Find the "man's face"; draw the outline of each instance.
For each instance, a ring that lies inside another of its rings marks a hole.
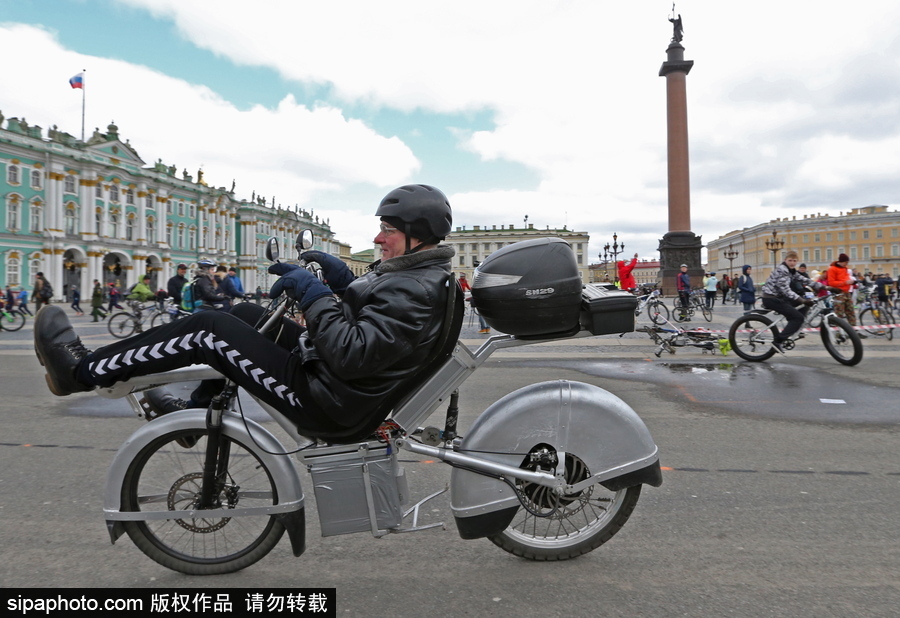
[[[381,221],[379,232],[374,239],[374,243],[380,245],[382,252],[382,259],[390,259],[404,254],[406,249],[406,237],[403,232]],[[411,247],[419,244],[415,239],[411,239]]]
[[[688,268],[686,266],[682,266],[681,268],[681,272],[683,273],[687,272]]]
[[[794,257],[787,257],[789,258],[785,258],[785,263],[788,267],[792,269],[796,268],[797,262],[798,264],[799,259]]]
[[[185,275],[186,271],[186,269],[184,268],[178,268],[177,271],[178,275],[183,276]]]

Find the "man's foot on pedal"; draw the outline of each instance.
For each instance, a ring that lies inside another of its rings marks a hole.
[[[774,350],[783,355],[785,354],[785,351],[783,347],[784,342],[777,341],[773,341],[771,345]]]
[[[39,362],[47,371],[45,378],[52,393],[58,396],[66,396],[73,393],[93,390],[92,386],[80,383],[76,377],[76,369],[80,363],[90,352],[75,333],[65,312],[60,306],[46,305],[36,314],[34,326],[34,347]]]
[[[165,388],[157,388],[145,392],[143,398],[142,407],[146,416],[148,421],[169,413],[186,409],[190,406],[188,402],[174,395]]]
[[[145,391],[141,406],[148,421],[151,421],[160,416],[189,408],[190,403],[172,394],[164,387]],[[200,436],[196,435],[186,435],[176,439],[176,443],[185,448],[193,448],[197,443]]]

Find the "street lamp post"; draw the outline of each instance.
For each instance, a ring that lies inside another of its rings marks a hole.
[[[738,252],[732,248],[734,244],[730,243],[727,250],[723,254],[725,258],[729,261],[729,269],[728,273],[729,281],[733,281],[733,261],[738,257]],[[736,298],[734,302],[736,303]]]
[[[777,237],[778,231],[773,229],[772,238],[765,241],[765,245],[767,249],[773,253],[773,271],[777,264],[777,252],[779,251],[784,247],[785,241]]]
[[[727,250],[723,253],[724,257],[729,261],[729,278],[733,277],[732,276],[733,261],[737,258],[738,252],[733,249],[733,245],[734,244],[730,243]]]
[[[611,257],[615,267],[614,274],[614,282],[618,284],[618,278],[617,257],[619,254],[624,252],[624,242],[620,244],[617,241],[617,234],[613,233],[613,242],[611,246],[608,242],[604,247],[604,259]]]

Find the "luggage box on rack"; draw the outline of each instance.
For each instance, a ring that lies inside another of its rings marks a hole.
[[[568,243],[559,238],[547,237],[518,242],[502,248],[488,256],[477,268],[472,285],[472,304],[489,325],[500,332],[521,337],[536,337],[569,334],[578,330],[582,283],[574,253]]]
[[[583,288],[580,323],[583,328],[595,335],[612,334],[631,332],[635,330],[635,312],[638,302],[636,297],[629,292],[621,290],[611,290],[602,285],[588,284]]]

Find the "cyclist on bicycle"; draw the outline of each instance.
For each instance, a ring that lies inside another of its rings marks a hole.
[[[795,250],[787,251],[784,261],[775,268],[762,288],[762,303],[765,308],[787,317],[787,323],[784,329],[774,338],[772,345],[778,352],[784,354],[783,343],[796,333],[802,326],[807,309],[814,304],[814,300],[805,298],[792,289],[794,283],[811,287],[815,290],[826,288],[830,291],[834,292],[839,290],[811,280],[796,269],[800,257]],[[803,305],[802,309],[798,309],[798,305]]]

